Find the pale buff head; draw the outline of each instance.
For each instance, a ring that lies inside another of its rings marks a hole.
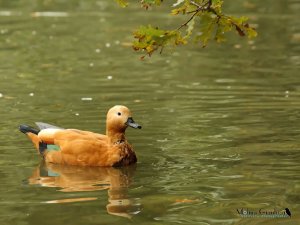
[[[121,133],[125,132],[126,128],[129,126],[133,128],[136,128],[141,129],[141,127],[139,124],[135,123],[133,119],[132,120],[132,115],[129,109],[125,106],[119,105],[117,105],[111,108],[110,108],[107,114],[106,122],[106,126],[107,132],[112,132]]]

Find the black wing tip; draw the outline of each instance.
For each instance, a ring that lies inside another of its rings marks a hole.
[[[39,150],[40,154],[44,159],[44,155],[46,149],[47,151],[47,144],[43,142],[40,142],[39,145]]]
[[[287,215],[291,217],[291,213],[289,209],[287,208],[285,208],[285,210],[287,214]]]
[[[32,133],[36,134],[36,136],[39,132],[40,131],[36,129],[24,124],[23,124],[19,126],[19,130],[23,133],[25,134],[29,132]]]

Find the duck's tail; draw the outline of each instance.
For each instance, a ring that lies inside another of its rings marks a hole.
[[[38,134],[40,130],[34,128],[27,125],[23,125],[25,124],[21,125],[20,124],[19,129],[20,131],[25,134],[30,133],[32,133],[36,135]]]
[[[41,142],[38,136],[38,132],[39,134],[40,130],[23,124],[19,126],[19,130],[23,133],[27,135],[31,140],[40,155],[43,156],[46,149],[47,149],[47,145],[48,144]]]

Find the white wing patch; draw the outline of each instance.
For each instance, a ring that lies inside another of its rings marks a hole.
[[[39,138],[47,143],[52,140],[53,140],[54,135],[56,132],[61,130],[62,129],[50,128],[46,128],[48,129],[44,129],[39,132],[38,135]]]
[[[60,129],[65,129],[60,127],[59,127],[49,124],[41,122],[36,122],[36,124],[39,128],[40,130],[49,129],[47,128]]]

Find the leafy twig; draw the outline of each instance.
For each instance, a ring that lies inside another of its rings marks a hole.
[[[179,30],[183,27],[187,25],[197,14],[199,12],[198,8],[189,19],[190,20],[188,20],[179,27],[176,29]]]
[[[235,29],[240,36],[248,36],[248,38],[254,38],[257,34],[254,28],[250,27],[247,22],[248,18],[244,17],[233,17],[222,13],[222,5],[223,1],[204,0],[200,1],[192,0],[177,0],[177,3],[172,6],[177,7],[171,11],[171,15],[177,15],[180,13],[188,15],[187,20],[176,29],[170,30],[164,30],[150,25],[148,26],[141,26],[138,30],[133,33],[136,40],[133,44],[134,51],[143,51],[147,54],[141,57],[143,59],[146,55],[151,56],[154,52],[159,51],[161,55],[165,46],[176,46],[186,44],[191,37],[194,36],[197,42],[201,42],[203,47],[213,38],[219,43],[226,40],[224,34],[234,29]],[[159,5],[162,0],[141,0],[142,4],[147,6],[152,5]],[[200,19],[198,24],[200,24],[199,31],[195,35],[193,32],[196,15]],[[187,33],[184,37],[180,30],[187,25]],[[121,3],[125,3],[129,0],[115,0]],[[182,6],[178,7],[177,6],[184,3]]]
[[[215,10],[211,8],[212,2],[212,0],[208,0],[205,4],[201,5],[200,5],[197,3],[193,1],[190,1],[190,4],[195,6],[198,8],[192,11],[186,13],[191,14],[192,12],[192,16],[184,23],[179,27],[176,29],[179,30],[183,27],[187,25],[190,21],[192,21],[195,16],[201,11],[203,12],[204,11],[211,11],[219,17],[219,16]]]

